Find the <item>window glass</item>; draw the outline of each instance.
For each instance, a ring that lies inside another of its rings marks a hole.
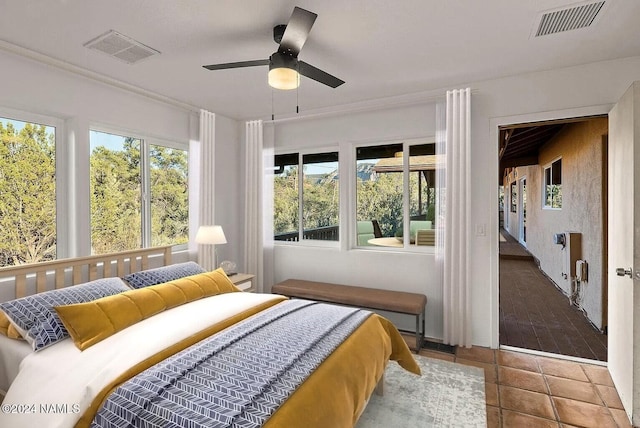
[[[396,143],[356,148],[356,154],[356,242],[359,247],[372,245],[390,247],[402,247],[406,245],[434,246],[434,239],[436,188],[436,165],[435,144],[413,144]],[[408,231],[409,239],[403,237]],[[404,157],[408,152],[408,162]],[[406,200],[409,206],[404,206]],[[405,211],[408,215],[405,219]],[[408,223],[408,227],[403,226]]]
[[[435,144],[422,144],[420,145],[413,145],[409,147],[410,157],[409,173],[410,187],[410,203],[409,208],[411,220],[423,220],[434,222],[435,218],[435,190],[436,157],[434,152],[435,148]]]
[[[303,172],[304,176],[303,187],[303,239],[308,239],[328,241],[339,241],[339,191],[338,152],[310,154],[303,155]]]
[[[141,143],[139,139],[100,132],[91,131],[90,138],[91,240],[92,254],[102,254],[140,248],[142,244],[142,199],[140,163],[140,147]]]
[[[187,244],[188,240],[188,151],[149,143],[141,139],[92,130],[90,134],[91,214],[91,240],[92,254],[101,254],[151,246]]]
[[[357,231],[358,235],[364,235],[367,230],[371,230],[367,222],[377,223],[381,237],[388,237],[401,236],[403,229],[402,223],[403,215],[403,173],[402,166],[403,144],[390,144],[356,148],[356,211]],[[362,236],[358,236],[358,242],[362,245],[368,245],[368,240],[364,240]],[[374,227],[372,232],[374,236],[378,234]]]
[[[188,169],[187,165],[188,159],[188,153],[184,150],[170,148],[159,145],[150,145],[150,189],[151,197],[150,201],[151,221],[151,246],[173,245],[186,244],[189,238],[188,233]]]
[[[339,241],[339,189],[338,156],[337,152],[303,154],[293,153],[275,155],[274,190],[274,239],[280,241],[298,241],[302,235],[303,240]],[[299,173],[302,169],[302,184],[299,180]]]
[[[55,127],[4,118],[0,118],[0,267],[52,260],[56,258],[56,206]]]
[[[550,208],[562,208],[562,168],[561,159],[557,159],[550,166],[545,168],[544,173],[544,206]]]
[[[298,153],[278,155],[275,156],[274,187],[274,239],[281,241],[298,241],[299,233],[299,192],[298,169],[299,157]]]

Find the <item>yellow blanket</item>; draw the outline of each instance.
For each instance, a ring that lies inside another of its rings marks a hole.
[[[413,373],[420,374],[420,370],[406,344],[397,330],[389,321],[382,317],[373,314],[346,341],[341,344],[272,416],[265,425],[266,428],[287,427],[323,428],[328,427],[352,427],[363,410],[367,400],[381,377],[389,359],[397,360],[400,365]],[[160,361],[216,332],[281,301],[275,300],[255,307],[214,326],[177,344],[133,367],[98,395],[75,427],[88,427],[97,411],[108,394],[128,379]]]

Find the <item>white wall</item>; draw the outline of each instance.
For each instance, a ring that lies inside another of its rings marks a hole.
[[[350,232],[349,225],[341,218],[341,248],[314,247],[276,243],[274,251],[274,282],[290,278],[313,280],[423,293],[428,297],[426,321],[426,335],[432,337],[440,337],[442,329],[442,300],[440,288],[434,277],[434,255],[425,253],[402,253],[371,249],[349,249],[346,243]],[[363,112],[341,116],[282,122],[275,125],[274,137],[276,150],[296,148],[349,148],[353,143],[368,142],[372,143],[419,137],[433,137],[435,133],[435,103],[431,102],[381,111]],[[389,315],[403,329],[411,330],[415,329],[415,318]],[[341,186],[348,182],[341,172]],[[343,214],[347,209],[345,201],[341,200]]]
[[[487,225],[487,236],[470,236],[471,264],[473,283],[472,302],[473,344],[496,347],[498,343],[498,138],[497,125],[607,112],[633,81],[640,79],[640,57],[630,58],[473,83],[461,82],[458,88],[470,86],[472,90],[472,133],[471,166],[472,180],[471,199],[472,227]],[[348,251],[309,249],[299,251],[277,247],[275,257],[276,281],[311,271],[307,276],[331,277],[333,281],[348,282],[359,275],[372,287],[385,287],[391,284],[398,289],[409,291],[423,290],[428,297],[428,320],[427,334],[436,337],[442,336],[441,309],[441,291],[433,278],[418,279],[424,267],[433,268],[432,256],[400,254],[393,258],[381,257],[373,253],[362,254],[357,250]],[[377,140],[410,135],[433,135],[435,130],[435,116],[433,103],[366,113],[342,114],[338,117],[292,121],[276,125],[275,137],[276,147],[288,147],[334,144],[341,141]],[[394,269],[394,264],[401,261],[402,269]]]

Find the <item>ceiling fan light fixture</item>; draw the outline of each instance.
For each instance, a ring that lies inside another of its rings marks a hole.
[[[300,83],[300,76],[297,69],[297,58],[284,54],[276,52],[270,58],[268,78],[268,84],[275,89],[286,90],[297,89]]]

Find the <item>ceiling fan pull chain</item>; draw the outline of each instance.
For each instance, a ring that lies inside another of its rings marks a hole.
[[[271,118],[272,122],[274,119],[274,97],[273,95],[274,91],[275,90],[271,89],[271,112],[272,110]]]

